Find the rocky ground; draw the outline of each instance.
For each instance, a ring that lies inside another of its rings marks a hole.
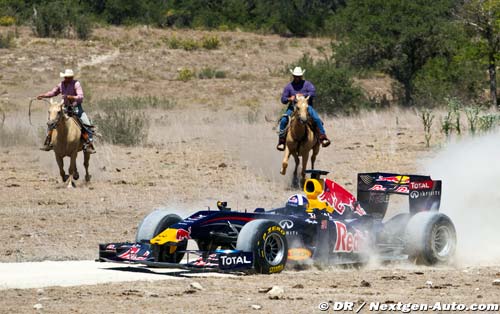
[[[33,38],[27,29],[21,29],[15,48],[0,51],[0,97],[6,117],[2,125],[0,156],[0,238],[4,239],[0,254],[0,262],[19,262],[49,260],[87,260],[96,258],[98,242],[134,240],[137,223],[154,208],[166,208],[183,216],[207,206],[214,207],[217,200],[227,200],[234,210],[280,206],[289,195],[298,192],[290,187],[290,176],[282,177],[279,172],[282,155],[274,149],[277,139],[272,123],[266,122],[265,116],[276,118],[280,109],[277,99],[288,78],[282,70],[306,52],[314,56],[320,55],[320,47],[328,44],[329,39],[291,39],[234,32],[215,33],[222,39],[221,49],[211,51],[189,51],[168,49],[162,39],[174,36],[201,38],[208,33],[188,31],[163,31],[146,28],[116,29],[98,29],[90,42]],[[358,305],[367,302],[397,303],[401,302],[496,303],[500,290],[492,282],[500,277],[500,267],[467,267],[458,265],[445,268],[414,267],[406,264],[374,265],[359,269],[311,269],[268,276],[240,276],[228,278],[181,278],[177,280],[105,284],[86,286],[2,290],[0,313],[24,313],[36,311],[43,313],[186,313],[216,311],[221,313],[276,312],[302,313],[319,312],[319,302],[351,301]],[[33,113],[34,126],[29,125],[26,113],[29,98],[52,87],[58,80],[57,74],[66,67],[74,67],[87,86],[88,95],[95,100],[120,96],[139,96],[152,95],[173,98],[175,107],[163,110],[143,110],[152,121],[145,145],[133,147],[118,146],[97,142],[98,153],[91,158],[92,181],[88,184],[80,181],[75,189],[68,189],[61,183],[52,153],[37,151],[46,117],[41,104]],[[325,125],[332,139],[332,146],[321,150],[317,167],[331,171],[330,177],[354,192],[356,172],[373,171],[415,172],[422,162],[433,157],[443,141],[436,131],[430,150],[425,147],[422,126],[415,112],[395,108],[382,112],[367,112],[355,117],[325,117]],[[178,81],[177,76],[180,68],[199,69],[210,66],[228,73],[225,79]],[[366,84],[383,91],[387,89],[388,81],[375,79]],[[284,289],[273,295],[266,293],[274,285]]]

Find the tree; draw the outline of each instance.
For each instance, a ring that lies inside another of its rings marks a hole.
[[[496,62],[499,57],[500,49],[500,0],[466,0],[456,15],[473,33],[471,49],[471,54],[480,59],[485,60],[488,66],[490,91],[491,104],[499,109],[498,102],[496,76]]]
[[[404,89],[403,104],[410,105],[414,104],[414,81],[419,70],[423,68],[430,59],[437,57],[451,57],[453,40],[452,36],[454,28],[450,22],[452,9],[456,1],[449,0],[350,0],[340,13],[334,24],[339,32],[342,42],[338,48],[337,58],[341,61],[346,62],[355,67],[364,69],[369,68],[382,70],[401,83]]]

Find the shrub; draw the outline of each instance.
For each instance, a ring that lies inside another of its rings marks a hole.
[[[60,0],[58,1],[51,1],[34,7],[35,13],[32,18],[33,30],[34,34],[39,37],[69,37],[73,36],[84,40],[90,37],[92,29],[91,21],[83,13],[78,11],[78,6],[74,6],[73,2],[69,1]]]
[[[5,48],[13,48],[14,46],[14,34],[11,32],[9,32],[4,35],[0,33],[0,49]]]
[[[186,68],[182,68],[179,72],[178,75],[178,80],[185,82],[189,81],[190,80],[194,77],[195,73],[191,70]]]
[[[208,37],[203,37],[201,45],[204,48],[209,50],[218,49],[220,45],[220,40],[218,36],[206,36]]]
[[[14,25],[16,21],[14,17],[10,16],[4,16],[0,17],[0,26],[10,26]]]
[[[149,130],[150,120],[144,113],[126,109],[124,110],[107,110],[103,113],[100,113],[95,116],[94,121],[103,137],[104,141],[114,144],[118,144],[128,146],[132,146],[145,143],[147,140]]]
[[[368,102],[360,87],[355,87],[351,78],[351,73],[346,69],[338,68],[332,60],[326,58],[315,62],[310,56],[306,54],[293,65],[287,67],[292,68],[296,66],[300,66],[306,70],[305,79],[310,81],[316,86],[316,98],[314,102],[314,106],[316,110],[330,114],[344,113],[348,114],[357,112],[360,109],[368,106]]]
[[[209,67],[204,67],[198,74],[198,78],[203,79],[221,78],[225,78],[226,77],[226,73],[225,72],[221,70],[217,70]]]

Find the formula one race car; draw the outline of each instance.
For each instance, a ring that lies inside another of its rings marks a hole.
[[[253,212],[232,212],[225,202],[218,202],[218,210],[207,210],[199,211],[184,219],[175,214],[159,210],[152,212],[143,219],[138,228],[135,243],[108,243],[99,245],[99,261],[143,264],[152,267],[169,267],[221,271],[241,271],[267,274],[281,272],[286,264],[305,263],[339,264],[352,263],[365,263],[373,253],[381,260],[387,261],[407,259],[430,265],[449,262],[453,257],[456,246],[456,232],[450,217],[438,212],[441,198],[441,181],[432,180],[429,176],[382,173],[358,173],[358,194],[356,198],[336,182],[322,176],[329,172],[314,170],[309,170],[310,177],[304,184],[304,195],[297,194],[288,199],[286,206],[269,210],[258,208]],[[409,200],[409,212],[396,215],[384,222],[391,194],[406,195]],[[188,240],[195,240],[199,250],[187,250]]]

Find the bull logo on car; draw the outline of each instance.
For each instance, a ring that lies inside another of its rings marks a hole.
[[[191,235],[190,237],[191,231],[191,227],[189,227],[188,230],[182,229],[177,229],[176,238],[177,241],[179,241],[191,239]]]

